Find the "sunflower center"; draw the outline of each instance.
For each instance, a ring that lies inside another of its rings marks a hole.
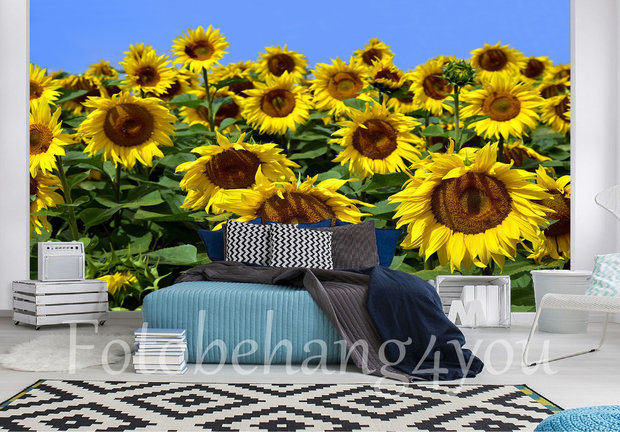
[[[216,113],[215,118],[215,125],[219,127],[222,121],[227,118],[236,118],[239,114],[240,110],[238,105],[234,102],[226,103],[220,106],[220,107]]]
[[[504,163],[509,163],[513,161],[515,167],[522,167],[524,160],[531,157],[526,150],[521,147],[515,146],[517,147],[511,148],[504,147],[503,160]]]
[[[254,154],[247,150],[240,150],[230,149],[215,155],[210,161],[206,163],[204,172],[211,182],[224,189],[248,188],[254,184],[255,180],[255,175],[260,164],[259,158]]]
[[[264,221],[271,221],[283,223],[312,223],[335,217],[334,211],[328,205],[315,196],[299,192],[284,192],[282,198],[275,194],[264,201],[257,211],[257,216],[262,217]]]
[[[363,84],[357,75],[349,72],[339,72],[332,76],[328,84],[328,90],[331,96],[339,100],[342,100],[356,97],[358,93],[362,90]]]
[[[549,198],[542,201],[543,205],[553,210],[551,213],[547,214],[547,219],[557,221],[544,230],[545,236],[559,236],[570,233],[570,199],[565,197],[556,191],[552,191],[553,198]]]
[[[30,176],[30,195],[36,195],[37,193],[37,189],[38,187],[36,179]]]
[[[397,133],[393,126],[384,120],[374,119],[370,119],[363,123],[366,128],[358,127],[353,134],[352,143],[355,149],[364,156],[373,159],[384,159],[394,152],[397,148]]]
[[[529,59],[527,63],[526,68],[522,71],[523,75],[530,79],[534,79],[539,77],[543,74],[544,70],[544,64],[540,61],[536,59]]]
[[[253,83],[251,81],[247,80],[245,81],[229,85],[229,89],[237,95],[244,97],[244,98],[249,96],[245,93],[245,90],[253,89],[254,87]],[[242,77],[237,76],[233,77],[236,79],[240,79]]]
[[[394,83],[398,83],[400,81],[401,77],[398,73],[388,68],[384,68],[379,71],[375,74],[374,79],[377,80],[381,79],[394,82]]]
[[[43,93],[44,89],[40,84],[36,82],[31,80],[30,83],[30,99],[38,99]]]
[[[448,93],[452,92],[452,86],[448,85],[448,81],[439,76],[435,75],[430,75],[425,77],[423,81],[423,88],[426,95],[431,98],[437,100],[442,100],[446,98]]]
[[[505,67],[508,62],[508,58],[504,51],[500,49],[490,49],[481,54],[479,61],[480,67],[488,71],[497,71],[501,70]]]
[[[154,119],[151,113],[145,108],[136,104],[128,103],[124,103],[111,108],[107,113],[104,122],[104,132],[108,138],[115,144],[122,147],[134,147],[143,143],[149,139],[154,129]]]
[[[521,103],[517,98],[509,94],[492,94],[483,102],[483,111],[490,116],[492,120],[501,122],[509,120],[516,117],[520,112]]]
[[[568,122],[570,121],[568,117],[567,118],[567,114],[569,107],[569,103],[568,98],[564,97],[560,102],[558,105],[556,105],[554,109],[557,116],[561,118],[564,122]]]
[[[208,41],[198,41],[185,47],[185,52],[190,58],[198,60],[205,60],[210,59],[214,52],[214,49]]]
[[[181,83],[180,82],[178,78],[173,82],[173,83],[166,91],[165,93],[160,96],[163,100],[168,100],[179,94],[182,89]]]
[[[159,74],[157,70],[150,66],[147,66],[140,69],[137,74],[138,78],[137,83],[142,86],[151,86],[157,84],[160,80]]]
[[[268,61],[268,68],[271,74],[276,76],[280,76],[286,71],[290,73],[295,70],[295,63],[294,59],[290,56],[286,54],[275,54],[270,57]]]
[[[294,110],[296,103],[294,94],[288,90],[282,89],[276,89],[270,91],[262,97],[261,108],[263,112],[272,117],[285,117]]]
[[[41,124],[32,124],[30,127],[30,153],[31,155],[43,153],[47,151],[51,144],[53,140],[53,134],[51,130],[46,126]]]
[[[373,62],[382,58],[382,51],[378,49],[374,48],[372,48],[367,50],[362,54],[362,58],[365,64],[372,66]]]
[[[441,224],[455,231],[467,234],[476,234],[484,232],[500,224],[511,213],[511,198],[504,184],[494,177],[483,173],[469,172],[461,177],[444,180],[433,190],[431,198],[431,210],[437,221]]]
[[[546,99],[553,97],[565,92],[567,90],[567,86],[561,83],[557,83],[559,84],[552,84],[545,87],[541,90],[541,96]]]

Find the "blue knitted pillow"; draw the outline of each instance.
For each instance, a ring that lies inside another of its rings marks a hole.
[[[594,267],[587,295],[602,296],[620,297],[620,253],[614,253],[616,254],[596,255],[595,260]]]

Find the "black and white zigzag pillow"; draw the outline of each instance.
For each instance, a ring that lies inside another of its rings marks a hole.
[[[269,225],[261,225],[232,221],[228,221],[226,225],[225,252],[225,259],[228,261],[234,261],[252,264],[265,265],[269,265],[270,258]]]
[[[331,245],[332,232],[320,231],[308,229],[300,229],[293,225],[277,224],[272,224],[270,234],[270,250],[271,258],[270,265],[274,267],[295,267],[333,269]]]

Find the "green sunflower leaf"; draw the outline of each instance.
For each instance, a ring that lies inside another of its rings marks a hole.
[[[176,96],[166,103],[169,105],[182,106],[190,107],[195,108],[199,107],[203,102],[203,100],[199,99],[196,95],[192,94],[181,94],[183,95]]]
[[[348,98],[350,99],[345,99],[342,101],[346,106],[351,107],[355,109],[360,111],[364,111],[366,106],[366,102],[362,100],[355,98]]]
[[[430,137],[445,136],[446,134],[445,130],[440,126],[438,125],[430,125],[424,129],[423,134]]]
[[[236,120],[236,119],[229,117],[227,118],[226,118],[220,123],[219,128],[220,130],[224,130],[225,129],[229,126],[235,124]]]
[[[166,248],[147,253],[145,255],[150,261],[155,262],[157,261],[160,265],[164,264],[173,265],[193,265],[197,260],[197,248],[192,245],[182,245],[174,247]]]
[[[311,159],[321,156],[328,152],[329,148],[330,147],[324,146],[313,150],[311,150],[304,152],[292,154],[289,158],[290,160]]]
[[[472,124],[473,123],[480,121],[487,118],[490,118],[490,115],[473,115],[475,116],[468,117],[468,118],[464,120],[463,125],[464,126],[466,127]]]
[[[60,104],[80,97],[88,93],[90,91],[89,90],[67,89],[62,89],[60,90],[61,96],[53,103],[58,104]]]

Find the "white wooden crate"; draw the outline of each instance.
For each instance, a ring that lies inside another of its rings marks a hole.
[[[42,325],[62,324],[67,322],[86,321],[96,320],[102,323],[107,319],[108,305],[107,282],[98,280],[82,280],[78,281],[49,282],[43,281],[13,281],[13,307],[15,323],[25,323],[33,325],[37,328]]]
[[[499,286],[500,316],[500,322],[499,327],[510,327],[511,323],[511,282],[509,276],[473,276],[451,275],[436,276],[435,287],[441,299],[443,309],[444,313],[448,314],[453,301],[460,300],[464,285],[495,285]]]

